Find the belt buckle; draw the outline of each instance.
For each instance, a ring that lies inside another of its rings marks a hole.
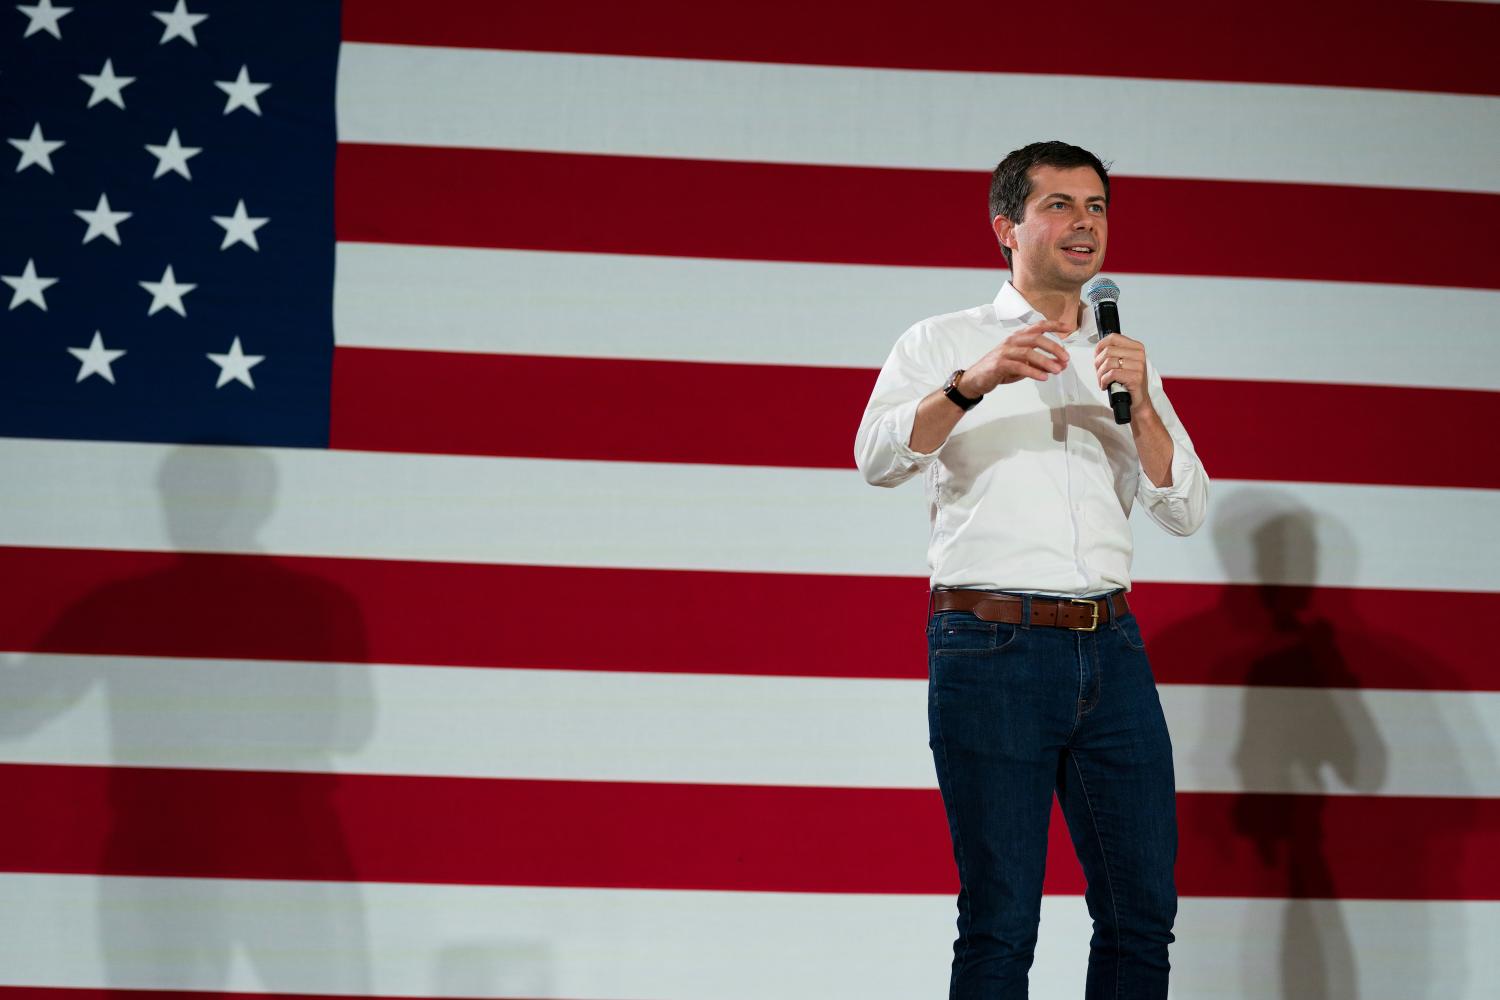
[[[1093,632],[1097,630],[1100,621],[1099,606],[1099,601],[1092,599],[1069,599],[1069,604],[1090,606],[1092,614],[1092,622],[1086,626],[1069,627],[1070,630],[1078,631]]]

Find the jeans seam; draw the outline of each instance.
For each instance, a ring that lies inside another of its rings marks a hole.
[[[1103,694],[1102,687],[1104,666],[1106,658],[1100,654],[1097,641],[1090,643],[1090,648],[1094,661],[1094,670],[1095,694],[1094,703],[1085,714],[1091,713],[1102,701]]]
[[[1076,754],[1070,754],[1070,760],[1078,778],[1095,836],[1104,870],[1110,900],[1116,951],[1115,970],[1115,998],[1120,996],[1121,982],[1120,970],[1122,965],[1121,931],[1116,894],[1107,853],[1100,834],[1098,822],[1081,768],[1078,763]]]
[[[962,845],[961,826],[958,807],[958,796],[953,795],[952,810],[953,815],[952,834],[955,852],[955,861],[959,870],[961,895],[967,891],[968,880],[966,874],[965,853]],[[934,694],[932,702],[932,710],[936,722],[937,738],[937,750],[944,773],[949,773],[946,751],[946,741],[943,734],[942,715],[939,699]],[[970,948],[969,933],[967,929],[962,938],[963,946],[956,959],[955,967],[952,974],[955,981],[966,964],[968,952]]]
[[[1075,635],[1075,649],[1077,653],[1078,681],[1078,697],[1074,699],[1075,719],[1064,741],[1065,745],[1071,745],[1073,738],[1077,733],[1082,721],[1083,713],[1081,709],[1083,699],[1085,670],[1082,655],[1082,647]]]

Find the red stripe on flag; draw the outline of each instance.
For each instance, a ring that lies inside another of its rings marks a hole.
[[[0,985],[0,1000],[116,1000],[121,997],[129,997],[138,1000],[227,1000],[232,997],[238,1000],[338,1000],[354,1000],[350,995],[330,995],[283,993],[272,994],[219,991],[191,991],[120,988],[87,988],[20,986]]]
[[[690,0],[650,0],[646,3],[556,2],[542,5],[496,4],[489,0],[449,0],[439,17],[401,0],[364,0],[345,5],[343,35],[347,41],[749,61],[967,71],[1093,75],[1372,87],[1500,95],[1491,44],[1500,32],[1500,17],[1482,4],[1326,2],[1312,5],[1266,0],[1249,10],[1177,0],[1152,5],[1147,12],[1094,0],[1070,5],[1067,22],[1080,42],[1108,38],[1104,44],[1087,44],[1086,52],[1030,43],[1033,36],[1056,37],[1059,23],[1047,8],[998,8],[984,0],[946,0],[935,7],[874,9],[853,28],[846,8],[787,0],[768,0],[753,7],[707,5]],[[1001,37],[1026,43],[996,44]]]
[[[852,468],[854,434],[877,373],[865,369],[455,353],[344,347],[335,350],[330,445],[340,449],[602,460],[837,468]],[[1398,387],[1171,379],[1166,388],[1214,478],[1490,488],[1500,488],[1500,464],[1474,461],[1471,443],[1461,434],[1433,434],[1433,427],[1481,427],[1500,400],[1500,393]],[[1337,448],[1313,447],[1307,436],[1358,423],[1359,434],[1341,435]]]
[[[853,469],[853,439],[877,372],[860,369],[455,353],[342,347],[335,349],[329,444],[338,449],[579,459]]]
[[[29,652],[767,675],[922,679],[926,675],[925,580],[906,578],[462,564],[404,561],[0,547],[0,578],[12,581],[0,625],[0,649]],[[1129,595],[1147,638],[1157,679],[1164,683],[1494,691],[1500,686],[1480,630],[1468,626],[1432,627],[1434,622],[1479,623],[1500,615],[1500,595],[1358,589],[1141,583]],[[728,643],[720,635],[726,615],[744,625]],[[278,628],[265,628],[264,609],[276,609]],[[574,634],[578,640],[559,645],[558,634]],[[592,627],[579,634],[581,615]]]
[[[1461,429],[1484,426],[1500,404],[1500,392],[1387,386],[1181,378],[1166,378],[1165,389],[1210,474],[1217,479],[1261,480],[1500,489],[1500,464],[1476,459],[1473,443]]]
[[[1004,264],[986,221],[988,176],[977,172],[758,163],[342,143],[337,158],[335,234],[343,241],[864,264],[1001,268]],[[1337,280],[1500,289],[1500,256],[1490,247],[1467,253],[1381,253],[1374,249],[1391,245],[1390,219],[1462,219],[1465,231],[1500,231],[1500,196],[1458,192],[1273,183],[1112,177],[1110,268],[1127,272]],[[1295,226],[1265,226],[1269,220],[1322,220],[1315,235]],[[1332,252],[1330,239],[1361,252]]]
[[[931,790],[824,788],[538,781],[0,764],[0,796],[28,805],[0,825],[0,870],[115,875],[714,890],[876,893],[947,893],[958,888],[940,797]],[[1179,794],[1178,888],[1183,895],[1419,899],[1500,899],[1500,800],[1334,796]],[[1046,890],[1075,895],[1085,887],[1062,822],[1054,815]]]

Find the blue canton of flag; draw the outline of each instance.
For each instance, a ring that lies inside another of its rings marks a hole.
[[[340,12],[337,2],[296,0],[212,4],[201,0],[37,0],[0,7],[0,156],[0,434],[12,436],[305,446],[327,445],[333,334],[335,84]]]

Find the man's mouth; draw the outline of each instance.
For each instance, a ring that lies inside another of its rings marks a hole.
[[[1077,244],[1062,247],[1063,253],[1073,259],[1084,261],[1090,260],[1095,252],[1095,248],[1087,244]]]

